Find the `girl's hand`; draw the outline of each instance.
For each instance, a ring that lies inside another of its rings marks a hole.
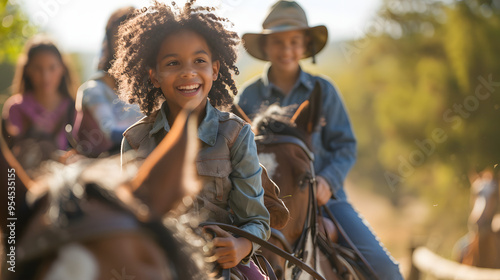
[[[205,226],[204,229],[210,229],[214,231],[217,237],[214,238],[212,242],[213,242],[215,249],[215,254],[217,261],[223,269],[228,269],[234,267],[240,263],[242,259],[246,257],[251,253],[253,244],[247,239],[241,237],[237,238],[233,236],[229,233],[223,230],[217,226]]]
[[[330,187],[328,183],[323,177],[319,176],[318,175],[316,179],[317,181],[317,189],[316,196],[318,204],[318,206],[322,206],[325,205],[332,196],[332,193]]]

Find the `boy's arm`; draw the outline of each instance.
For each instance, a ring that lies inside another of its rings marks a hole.
[[[323,89],[323,115],[325,119],[324,125],[321,129],[321,139],[323,146],[327,152],[326,154],[317,154],[316,156],[323,157],[323,162],[328,163],[317,174],[324,178],[329,185],[334,196],[339,190],[343,188],[343,184],[348,172],[354,164],[356,159],[356,141],[347,112],[342,100],[334,86],[329,83]]]

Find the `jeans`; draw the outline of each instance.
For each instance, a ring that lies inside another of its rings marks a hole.
[[[326,205],[332,213],[353,243],[372,267],[380,280],[392,280],[403,279],[403,278],[399,270],[399,265],[392,257],[371,229],[367,222],[352,206],[347,200],[341,198],[337,200],[331,199]],[[349,245],[341,235],[339,235],[339,243],[344,246],[349,247]]]

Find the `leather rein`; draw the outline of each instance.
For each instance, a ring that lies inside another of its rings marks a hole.
[[[313,248],[313,252],[307,252],[306,249],[307,240],[309,236],[312,238],[312,244],[316,243],[317,230],[318,226],[317,217],[316,213],[318,208],[316,198],[317,181],[313,164],[314,162],[314,155],[304,142],[300,139],[294,136],[282,135],[260,135],[255,136],[255,140],[258,145],[291,144],[298,146],[307,156],[309,160],[311,176],[308,181],[309,197],[308,202],[306,219],[305,220],[302,233],[293,247],[286,239],[281,231],[273,228],[271,230],[271,236],[279,241],[288,253],[304,261],[305,261],[309,253],[315,255],[315,248]],[[300,275],[301,271],[299,267],[295,266],[293,269],[292,274],[293,279],[297,279]],[[316,269],[316,259],[313,257],[313,265]],[[289,267],[293,264],[290,262],[284,267]]]

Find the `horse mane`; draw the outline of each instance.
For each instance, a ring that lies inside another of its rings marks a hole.
[[[306,132],[298,128],[295,123],[291,122],[291,118],[298,106],[296,105],[292,105],[284,107],[280,107],[279,105],[273,104],[256,115],[252,122],[252,126],[256,135],[284,135],[297,137],[305,143],[311,150],[311,145],[310,140]]]

